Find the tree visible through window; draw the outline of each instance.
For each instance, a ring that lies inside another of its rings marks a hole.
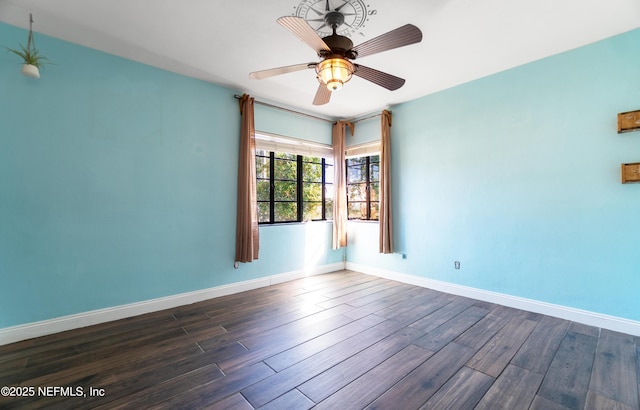
[[[379,220],[379,155],[369,156],[346,159],[347,195],[348,219],[371,220]]]
[[[327,220],[332,219],[333,191],[333,165],[331,159],[260,150],[256,150],[256,162],[258,217],[259,223],[300,222],[314,220]]]

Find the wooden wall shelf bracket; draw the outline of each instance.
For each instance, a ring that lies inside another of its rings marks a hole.
[[[640,131],[640,110],[632,111],[620,113],[618,115],[618,133],[621,133],[633,131]]]
[[[640,163],[621,163],[621,169],[622,183],[636,183],[640,182]]]

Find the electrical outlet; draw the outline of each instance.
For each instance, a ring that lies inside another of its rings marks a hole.
[[[460,263],[459,261],[455,261],[454,263],[454,267],[456,270],[460,269]]]

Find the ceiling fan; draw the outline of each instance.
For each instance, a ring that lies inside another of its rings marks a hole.
[[[313,102],[314,106],[329,103],[332,91],[338,90],[355,75],[387,89],[392,91],[404,86],[405,80],[384,72],[352,62],[351,60],[416,43],[422,41],[422,32],[416,26],[408,24],[369,40],[354,47],[352,42],[348,37],[337,34],[337,28],[344,23],[345,18],[338,8],[333,11],[329,9],[328,0],[324,19],[325,23],[332,28],[333,34],[322,38],[313,29],[303,18],[292,16],[281,17],[276,21],[316,51],[321,61],[299,64],[252,72],[249,76],[254,79],[262,79],[274,76],[306,69],[315,69],[319,85]]]

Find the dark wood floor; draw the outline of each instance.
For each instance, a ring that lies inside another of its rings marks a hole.
[[[0,347],[0,386],[34,387],[35,398],[0,397],[0,408],[115,408],[308,409],[464,409],[639,409],[640,338],[347,271],[303,279],[141,316],[34,339]],[[78,386],[87,397],[59,397],[77,392]],[[72,387],[71,391],[52,389],[56,387]]]

